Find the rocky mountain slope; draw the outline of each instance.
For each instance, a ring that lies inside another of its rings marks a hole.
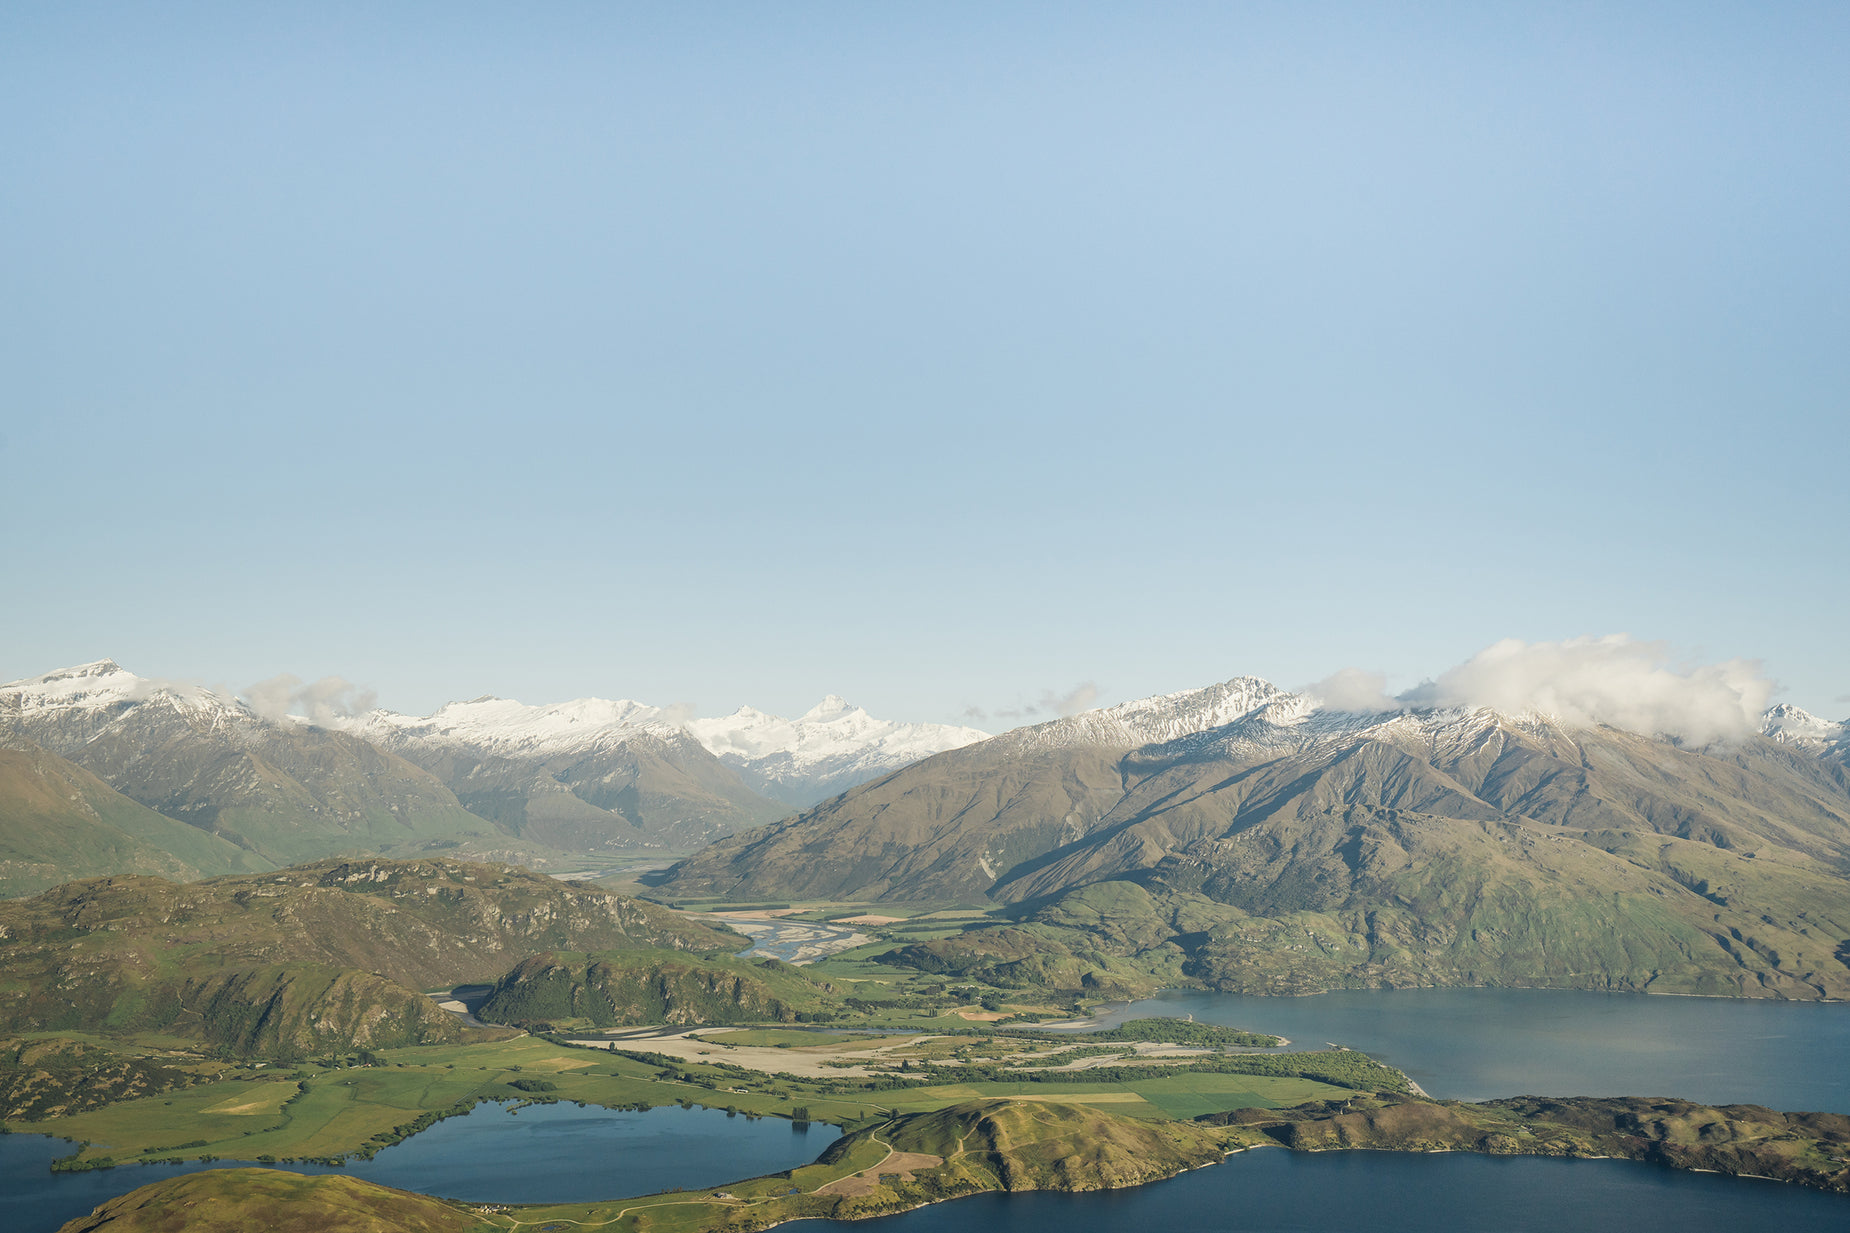
[[[656,906],[507,866],[445,860],[322,862],[183,885],[152,877],[115,877],[70,883],[30,899],[0,902],[0,1029],[11,1031],[171,1032],[246,1054],[288,1057],[324,1050],[457,1039],[462,1029],[417,990],[495,979],[528,955],[551,950],[667,949],[730,953],[745,939],[690,922]]]
[[[1838,722],[1824,720],[1798,707],[1788,704],[1779,704],[1768,709],[1762,717],[1760,731],[1767,737],[1842,764],[1850,765],[1850,721]]]
[[[399,855],[441,850],[457,856],[549,862],[610,853],[681,852],[787,815],[790,801],[806,803],[985,734],[941,725],[892,723],[832,698],[794,722],[745,708],[730,717],[688,722],[682,714],[631,701],[587,699],[541,707],[490,697],[449,704],[427,718],[376,710],[362,715],[283,716],[197,684],[142,678],[107,659],[0,686],[0,747],[66,759],[134,803],[244,850],[233,859],[174,830],[151,852],[96,826],[94,802],[56,810],[67,822],[55,826],[44,802],[84,795],[31,789],[34,805],[10,802],[0,775],[0,863],[0,890],[21,893],[80,876],[107,872],[216,873],[363,852]]]
[[[1131,726],[1121,708],[1024,730],[930,759],[780,824],[721,843],[674,868],[659,888],[666,895],[1047,903],[1091,884],[1129,879],[1148,888],[1172,917],[1174,895],[1220,906],[1221,916],[1151,943],[1179,949],[1194,977],[1224,987],[1300,992],[1339,984],[1524,983],[1813,997],[1850,993],[1850,778],[1829,751],[1761,735],[1699,749],[1606,727],[1569,728],[1547,718],[1457,708],[1350,715],[1245,680],[1131,707],[1130,716],[1159,716],[1163,741],[1124,747],[1153,728]],[[1076,955],[1088,950],[1087,936],[1048,939]]]
[[[634,702],[589,699],[550,706],[529,706],[505,699],[483,698],[447,705],[426,719],[377,710],[348,724],[347,730],[431,772],[452,789],[465,807],[524,839],[565,851],[646,850],[686,851],[733,832],[783,816],[786,808],[757,794],[678,724],[666,720],[658,709]]]
[[[1257,678],[1238,678],[1207,688],[1132,702],[1020,729],[934,756],[762,830],[721,842],[678,865],[661,889],[669,895],[734,895],[738,897],[981,899],[1009,870],[1089,834],[1123,796],[1125,782],[1118,763],[1134,748],[1222,725],[1285,695]]]
[[[142,679],[107,660],[0,686],[0,747],[38,746],[78,765],[135,802],[218,837],[252,854],[256,864],[274,865],[354,851],[408,853],[439,847],[479,855],[510,854],[524,850],[504,832],[463,808],[452,793],[431,774],[352,735],[297,721],[272,722],[233,699],[203,687]]]
[[[762,824],[938,752],[986,738],[976,729],[880,720],[832,695],[795,721],[747,707],[725,717],[688,719],[664,709],[626,700],[583,699],[539,707],[491,697],[447,705],[425,719],[376,710],[346,727],[438,774],[472,810],[542,842],[570,848],[583,844],[585,827],[597,828],[615,814],[659,847],[688,850],[745,827]]]
[[[269,867],[261,858],[217,836],[168,818],[122,795],[85,770],[32,744],[15,749],[0,749],[0,898],[30,894],[75,878],[122,872],[152,874],[178,880]]]

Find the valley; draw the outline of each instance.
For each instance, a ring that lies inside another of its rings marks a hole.
[[[1133,1187],[1257,1146],[1622,1158],[1845,1190],[1850,1110],[1816,1068],[1844,1044],[1838,1003],[1850,990],[1850,800],[1842,730],[1788,709],[1767,712],[1760,734],[1711,748],[1475,710],[1333,713],[1253,678],[1086,713],[925,755],[787,816],[739,777],[771,745],[841,750],[863,737],[861,769],[939,737],[898,732],[835,700],[795,724],[752,713],[697,737],[650,707],[589,701],[542,708],[482,698],[422,720],[376,714],[319,727],[273,721],[199,690],[131,687],[111,664],[0,689],[1,766],[24,890],[55,864],[46,834],[106,872],[0,903],[0,1100],[9,1130],[70,1140],[58,1177],[163,1168],[177,1175],[105,1207],[94,1227],[127,1229],[218,1187],[342,1215],[399,1203],[440,1227],[517,1228],[547,1222],[704,1233],[803,1218],[860,1218],[982,1192]],[[686,1109],[841,1128],[839,1143],[756,1180],[713,1174],[724,1193],[613,1194],[551,1205],[389,1198],[399,1146],[492,1136],[493,1111]],[[1722,1006],[1821,1011],[1774,1061],[1746,1049],[1735,1088],[1703,1076],[1688,1025],[1612,1035],[1610,1075],[1581,1065],[1608,1052],[1583,1026],[1522,1091],[1470,1042],[1523,1041],[1537,997],[1592,1025],[1604,999],[1649,993],[1721,994],[1728,1000],[1640,999],[1723,1024]],[[1397,1036],[1379,1036],[1387,998],[1467,999]],[[194,1169],[222,1161],[354,1176],[262,1183]],[[1279,999],[1328,992],[1378,1000],[1344,1028],[1341,1001]],[[791,759],[761,765],[762,783],[804,789]],[[387,848],[386,854],[290,857],[339,841]],[[161,773],[108,751],[155,743]],[[1654,1091],[1608,1095],[1625,1076],[1650,1076]]]

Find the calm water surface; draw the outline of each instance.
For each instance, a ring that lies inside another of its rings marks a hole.
[[[1710,1103],[1756,1103],[1783,1110],[1850,1113],[1850,1004],[1797,1003],[1535,990],[1428,989],[1334,992],[1300,999],[1175,992],[1115,1010],[1106,1020],[1171,1015],[1284,1035],[1296,1050],[1334,1043],[1362,1050],[1402,1069],[1432,1096],[1470,1101],[1517,1095],[1611,1095],[1678,1096]]]
[[[783,1119],[729,1118],[724,1111],[668,1107],[638,1112],[561,1104],[530,1106],[510,1115],[505,1105],[483,1104],[468,1116],[449,1119],[367,1161],[337,1169],[314,1165],[282,1166],[301,1173],[338,1172],[394,1187],[460,1199],[497,1202],[592,1201],[670,1189],[711,1186],[808,1164],[838,1137],[834,1127],[815,1123],[805,1134]],[[48,1162],[73,1150],[68,1142],[30,1135],[0,1135],[0,1228],[12,1233],[45,1232],[115,1196],[158,1180],[231,1163],[123,1167],[75,1174],[50,1174]]]
[[[1337,1043],[1366,1051],[1405,1070],[1434,1096],[1472,1100],[1511,1095],[1677,1095],[1713,1103],[1750,1102],[1784,1109],[1850,1112],[1850,1005],[1793,1004],[1548,991],[1476,990],[1345,991],[1296,1000],[1178,992],[1118,1009],[1108,1019],[1173,1015],[1279,1033],[1303,1049]],[[1372,1233],[1625,1229],[1632,1233],[1778,1228],[1784,1233],[1850,1229],[1850,1199],[1769,1183],[1675,1172],[1632,1163],[1362,1153],[1300,1154],[1256,1151],[1176,1180],[1132,1191],[1084,1195],[982,1196],[853,1227],[854,1233],[1030,1233],[1151,1228],[1246,1231],[1367,1229]],[[711,1186],[812,1161],[836,1136],[831,1126],[794,1134],[789,1122],[673,1108],[634,1113],[559,1104],[508,1112],[495,1104],[446,1122],[343,1172],[400,1188],[478,1201],[591,1201],[678,1187]],[[213,1165],[132,1167],[55,1176],[45,1166],[70,1145],[33,1135],[0,1136],[0,1230],[44,1233],[127,1189]],[[799,1233],[838,1227],[805,1222]]]
[[[981,1195],[868,1222],[808,1222],[794,1227],[804,1233],[1119,1233],[1158,1229],[1167,1233],[1551,1233],[1622,1230],[1626,1233],[1841,1233],[1850,1226],[1850,1198],[1773,1183],[1678,1172],[1630,1162],[1356,1152],[1307,1154],[1262,1148],[1166,1182],[1128,1190],[1088,1194]]]

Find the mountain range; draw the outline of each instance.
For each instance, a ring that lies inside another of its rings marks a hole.
[[[880,721],[834,697],[794,722],[745,707],[732,716],[688,722],[640,702],[585,699],[543,707],[490,697],[449,704],[427,718],[384,711],[310,719],[259,712],[244,701],[193,683],[149,680],[103,660],[0,686],[0,814],[0,894],[22,894],[80,876],[129,871],[183,877],[237,872],[356,852],[401,855],[429,852],[550,864],[578,855],[686,851],[740,829],[776,820],[791,810],[925,755],[985,736],[971,729]]]
[[[931,755],[987,739],[989,734],[974,728],[881,720],[834,694],[797,719],[789,720],[746,706],[725,717],[689,721],[685,728],[759,793],[801,809]]]
[[[1671,739],[1480,708],[1408,708],[1366,715],[1335,711],[1251,677],[1066,718],[937,755],[769,827],[727,838],[673,867],[656,888],[664,896],[1016,903],[1041,940],[977,934],[937,950],[934,964],[992,975],[1036,948],[1082,952],[1116,930],[1119,949],[1166,951],[1188,970],[1230,987],[1299,992],[1341,984],[1536,983],[1813,997],[1850,994],[1850,775],[1845,728],[1782,706],[1762,716],[1762,732],[1695,749]],[[1134,887],[1101,914],[1094,886]],[[1144,937],[1125,922],[1147,916]]]

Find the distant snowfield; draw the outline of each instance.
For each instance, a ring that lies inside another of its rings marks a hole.
[[[620,744],[643,734],[667,736],[685,732],[735,771],[755,790],[791,805],[804,806],[934,754],[989,738],[989,734],[973,728],[880,719],[832,694],[794,721],[747,706],[725,717],[683,719],[672,710],[631,700],[582,699],[537,706],[492,696],[448,704],[426,718],[378,710],[344,723],[348,729],[368,738],[450,746],[503,757],[540,759],[583,753]]]

